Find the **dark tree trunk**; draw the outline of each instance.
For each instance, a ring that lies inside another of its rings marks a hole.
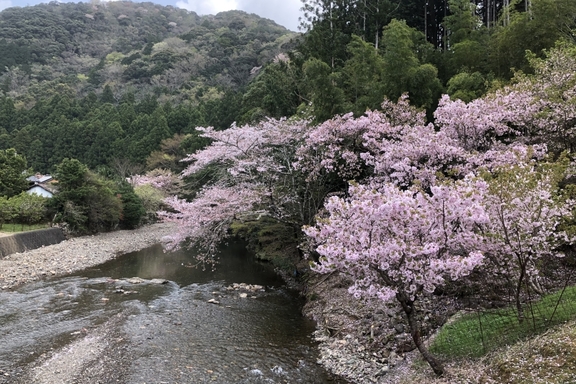
[[[399,301],[406,315],[408,322],[412,338],[417,348],[423,357],[429,364],[437,376],[443,375],[444,371],[444,365],[427,350],[422,341],[420,333],[420,329],[415,318],[414,301],[410,299],[406,293],[402,292],[398,292],[396,295],[397,300]]]
[[[515,292],[515,296],[516,306],[518,314],[517,315],[519,323],[523,322],[525,317],[521,300],[521,289],[524,282],[524,278],[526,277],[526,262],[518,255],[518,259],[520,267],[520,275],[517,282]]]

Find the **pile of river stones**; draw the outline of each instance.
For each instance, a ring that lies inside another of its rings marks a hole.
[[[404,372],[408,370],[413,360],[419,358],[419,354],[414,345],[401,308],[393,303],[388,305],[376,300],[369,301],[356,299],[347,291],[352,282],[340,275],[333,274],[326,276],[314,276],[310,277],[305,293],[308,299],[302,312],[316,321],[317,327],[314,337],[319,344],[320,357],[317,362],[333,373],[347,379],[352,383],[397,383]],[[431,335],[436,325],[444,322],[446,317],[454,310],[452,301],[438,302],[437,298],[431,296],[422,298],[418,301],[419,319],[424,336]]]
[[[265,288],[261,285],[241,283],[234,283],[226,287],[225,287],[224,291],[228,293],[235,292],[239,293],[237,297],[244,299],[249,297],[254,299],[258,297],[258,293],[265,292]],[[208,303],[215,304],[220,304],[220,301],[214,298],[208,300]],[[214,295],[221,297],[222,292],[213,292]]]

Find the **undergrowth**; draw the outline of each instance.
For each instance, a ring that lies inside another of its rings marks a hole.
[[[24,224],[19,224],[5,223],[0,226],[0,232],[6,232],[11,233],[22,232],[40,229],[49,228],[49,224],[36,224],[32,225]]]
[[[495,310],[487,310],[464,314],[443,326],[430,346],[430,352],[448,358],[456,359],[466,357],[480,357],[504,345],[509,345],[517,341],[527,339],[543,332],[553,326],[576,318],[576,287],[569,287],[564,290],[543,297],[539,300],[525,305],[525,319],[520,322],[514,309],[510,308]]]
[[[249,248],[253,251],[258,259],[271,262],[276,267],[286,272],[292,273],[295,269],[300,259],[297,249],[298,244],[298,240],[292,228],[282,223],[276,221],[268,217],[264,217],[259,219],[234,222],[231,226],[232,234],[248,241]]]

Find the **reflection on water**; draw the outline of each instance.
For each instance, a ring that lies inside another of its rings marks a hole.
[[[0,292],[0,331],[3,341],[0,345],[0,370],[14,370],[14,366],[23,368],[43,353],[51,353],[81,337],[86,329],[94,329],[115,315],[122,314],[125,319],[118,330],[126,340],[128,353],[122,358],[127,360],[128,371],[123,382],[128,383],[320,383],[339,383],[316,364],[316,348],[310,337],[315,325],[301,315],[301,301],[295,293],[288,291],[269,265],[255,262],[240,244],[225,249],[215,271],[189,267],[195,262],[194,253],[187,251],[166,254],[159,245],[124,256],[76,275],[32,284],[11,292]],[[229,285],[240,282],[265,286],[265,290],[256,292],[231,290]],[[152,284],[150,279],[167,279],[168,284]],[[136,276],[147,281],[136,284],[129,279]]]
[[[112,260],[98,267],[84,272],[82,276],[93,277],[107,276],[117,278],[137,276],[146,279],[161,278],[173,281],[179,285],[184,286],[194,283],[204,283],[214,281],[221,281],[229,283],[242,282],[249,284],[258,284],[277,287],[283,285],[283,281],[273,270],[270,265],[256,262],[252,254],[241,244],[235,243],[226,247],[220,255],[216,267],[213,271],[210,266],[203,268],[194,257],[194,253],[186,250],[170,253],[164,253],[161,246],[157,245],[147,249],[122,256],[121,261]]]

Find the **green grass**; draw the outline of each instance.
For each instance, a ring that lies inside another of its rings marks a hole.
[[[550,327],[576,318],[576,287],[568,287],[563,293],[561,291],[545,296],[540,300],[524,306],[525,318],[521,324],[518,320],[517,313],[513,308],[465,314],[448,324],[444,325],[430,346],[430,351],[435,354],[449,358],[479,357],[504,345],[508,345],[546,331]]]
[[[48,228],[50,227],[48,223],[42,224],[36,224],[32,225],[22,224],[15,224],[5,223],[0,226],[0,232],[11,233],[22,232],[40,229]]]

